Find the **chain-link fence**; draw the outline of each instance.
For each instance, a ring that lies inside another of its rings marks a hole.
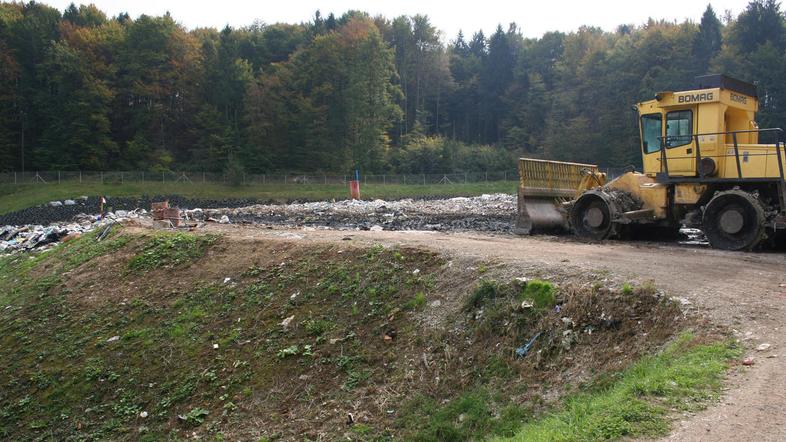
[[[0,185],[82,183],[107,184],[144,183],[219,184],[264,185],[345,185],[355,177],[352,175],[283,173],[279,174],[245,174],[232,180],[224,174],[200,172],[151,172],[129,171],[95,172],[77,171],[27,171],[0,173]],[[464,172],[431,174],[385,174],[361,175],[360,180],[362,184],[390,185],[441,185],[509,181],[518,181],[517,170],[503,171]],[[608,175],[610,179],[623,173],[624,169],[602,168]]]

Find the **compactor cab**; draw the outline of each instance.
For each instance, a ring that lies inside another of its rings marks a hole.
[[[779,235],[786,227],[786,182],[784,176],[786,155],[781,128],[759,129],[755,122],[758,100],[755,86],[723,75],[697,77],[694,90],[656,93],[655,99],[637,104],[643,171],[626,173],[608,183],[595,165],[568,163],[521,158],[519,162],[520,182],[517,228],[520,234],[540,230],[569,229],[579,236],[594,239],[604,239],[643,230],[676,232],[683,225],[701,228],[713,247],[735,250],[751,249]]]

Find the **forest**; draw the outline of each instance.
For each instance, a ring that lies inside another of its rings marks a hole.
[[[111,18],[93,5],[72,5],[63,12],[38,2],[0,2],[0,170],[186,170],[215,172],[244,170],[254,174],[281,171],[345,173],[356,168],[369,173],[435,173],[459,171],[508,170],[519,155],[586,162],[615,167],[639,164],[638,131],[632,105],[661,91],[690,88],[696,75],[723,73],[758,84],[761,128],[786,126],[786,26],[780,4],[774,0],[754,0],[736,16],[707,7],[702,17],[680,23],[651,18],[640,24],[620,24],[613,32],[587,26],[570,33],[550,32],[538,38],[525,38],[517,23],[502,24],[488,36],[479,30],[446,37],[423,15],[388,18],[353,10],[340,16],[316,12],[310,21],[297,24],[255,22],[243,27],[185,29],[172,15],[131,17],[126,13]]]

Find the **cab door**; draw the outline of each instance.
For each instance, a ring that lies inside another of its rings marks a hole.
[[[663,146],[665,147],[669,175],[684,176],[696,176],[696,157],[694,134],[695,115],[694,107],[684,109],[668,111],[665,116],[664,141]]]
[[[642,144],[643,169],[645,174],[652,175],[663,172],[661,161],[661,153],[664,136],[663,127],[663,114],[658,112],[641,115],[640,120],[640,133]]]

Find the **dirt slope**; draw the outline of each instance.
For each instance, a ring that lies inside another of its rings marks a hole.
[[[212,225],[207,230],[218,231],[241,238],[265,237],[293,239],[314,242],[350,241],[425,247],[451,255],[484,259],[492,263],[516,263],[520,269],[553,269],[554,273],[575,272],[606,272],[617,277],[639,282],[651,280],[669,295],[684,298],[683,303],[738,332],[739,338],[749,346],[755,363],[752,367],[740,367],[732,372],[728,390],[721,403],[695,416],[685,416],[676,423],[674,432],[667,440],[691,441],[697,440],[778,441],[786,439],[786,371],[782,369],[786,339],[781,330],[786,320],[786,254],[760,254],[729,252],[656,243],[617,243],[587,244],[561,238],[543,237],[523,238],[505,235],[400,231],[396,232],[347,232],[323,230],[278,230]],[[762,343],[772,344],[767,351],[755,351],[756,346]]]

